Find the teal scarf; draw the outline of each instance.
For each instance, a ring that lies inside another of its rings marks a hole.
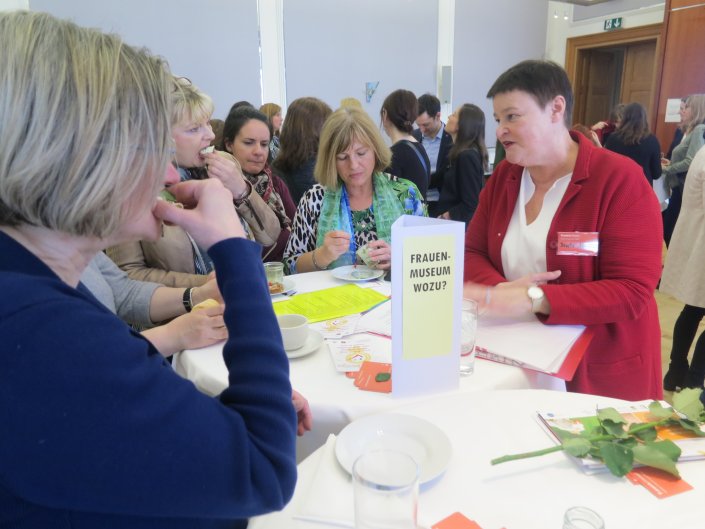
[[[381,173],[375,173],[372,178],[373,184],[373,199],[372,208],[377,238],[391,244],[391,227],[394,221],[404,214],[417,215],[425,215],[425,209],[422,201],[418,198],[420,194],[414,184],[405,180],[392,181],[387,175]],[[351,234],[350,250],[331,263],[330,268],[334,268],[355,263],[356,259],[355,252],[357,247],[349,202],[344,183],[336,190],[326,189],[324,195],[318,222],[317,237],[317,247],[322,246],[326,234],[331,231],[338,230],[343,230]]]

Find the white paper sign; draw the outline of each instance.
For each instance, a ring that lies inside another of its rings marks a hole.
[[[680,117],[680,113],[681,98],[675,98],[673,99],[668,99],[667,101],[665,115],[665,122],[669,123],[679,123],[681,118]]]
[[[462,297],[465,223],[414,216],[402,216],[392,225],[392,395],[396,397],[454,390],[459,386],[460,320]]]

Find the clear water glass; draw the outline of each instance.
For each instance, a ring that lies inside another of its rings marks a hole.
[[[462,299],[461,327],[460,352],[460,374],[463,376],[471,375],[474,371],[475,357],[475,345],[477,326],[478,305],[474,300],[468,299]]]
[[[396,450],[371,450],[358,457],[353,466],[353,480],[355,515],[355,529],[416,529],[419,479],[419,467],[415,460],[407,454]]]
[[[564,516],[563,529],[604,529],[605,526],[602,517],[594,511],[586,507],[578,506],[567,509]]]

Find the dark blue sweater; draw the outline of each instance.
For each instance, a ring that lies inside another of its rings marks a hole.
[[[296,479],[295,454],[296,415],[292,407],[288,368],[261,263],[259,245],[237,238],[218,243],[209,251],[218,271],[218,282],[226,302],[225,321],[231,335],[222,352],[229,371],[229,387],[216,399],[201,394],[192,383],[177,376],[149,342],[131,330],[93,298],[81,284],[77,290],[63,283],[48,267],[11,238],[0,232],[0,461],[0,527],[49,529],[56,528],[245,528],[247,517],[283,508],[292,495]]]

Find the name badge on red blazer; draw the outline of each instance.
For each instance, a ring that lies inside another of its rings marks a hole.
[[[599,253],[599,232],[558,232],[557,255],[595,256]]]

